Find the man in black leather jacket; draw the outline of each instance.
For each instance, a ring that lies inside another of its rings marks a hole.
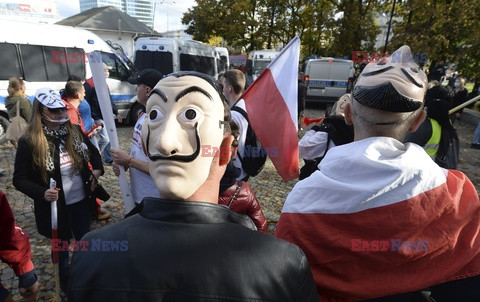
[[[158,83],[152,92],[147,107],[147,117],[142,128],[142,135],[149,160],[149,170],[163,199],[145,198],[143,211],[117,223],[89,233],[82,239],[88,246],[75,253],[72,262],[69,301],[303,301],[319,301],[308,263],[304,254],[297,246],[255,231],[255,225],[248,217],[234,213],[226,207],[217,204],[220,180],[230,159],[231,153],[230,147],[233,139],[228,124],[231,116],[222,94],[214,80],[203,74],[192,72],[183,72],[167,76]]]

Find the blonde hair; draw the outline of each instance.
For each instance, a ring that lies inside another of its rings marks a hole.
[[[33,151],[32,155],[34,164],[38,169],[44,182],[48,184],[48,179],[46,163],[47,153],[48,151],[53,156],[55,153],[55,145],[47,140],[42,127],[42,119],[41,117],[44,106],[36,99],[34,99],[33,106],[32,115],[25,134],[26,139],[31,142]],[[80,171],[83,167],[83,157],[74,149],[73,138],[76,137],[83,141],[82,135],[76,127],[72,126],[70,122],[66,122],[65,125],[69,133],[65,137],[64,145],[74,164],[74,169]]]
[[[9,78],[9,84],[7,90],[10,97],[11,97],[17,94],[18,95],[23,95],[22,88],[24,85],[24,81],[18,77],[16,76]]]

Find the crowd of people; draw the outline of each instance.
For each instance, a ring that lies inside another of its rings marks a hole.
[[[60,252],[60,286],[71,301],[373,301],[480,301],[480,201],[477,191],[466,175],[454,169],[458,160],[453,123],[461,117],[461,111],[449,116],[449,110],[467,99],[464,80],[457,76],[450,89],[431,79],[413,62],[398,62],[388,59],[369,63],[358,77],[351,94],[343,95],[334,106],[331,115],[307,132],[299,142],[300,155],[305,161],[302,177],[287,197],[274,236],[267,235],[268,225],[256,195],[248,183],[250,177],[245,162],[249,124],[244,99],[245,75],[237,70],[228,70],[216,80],[199,72],[180,72],[164,75],[154,69],[145,69],[129,80],[136,88],[138,102],[146,107],[134,126],[130,151],[110,148],[113,172],[118,176],[121,169],[129,170],[135,208],[120,221],[90,232],[91,219],[99,215],[97,187],[109,160],[106,140],[96,145],[80,111],[80,105],[94,87],[90,80],[83,84],[76,78],[66,82],[63,100],[58,92],[47,88],[36,91],[26,133],[18,142],[13,179],[14,186],[33,200],[37,230],[43,237],[52,238],[50,203],[57,201],[59,238],[68,242],[71,238],[88,242],[102,242],[75,251],[70,263],[68,252]],[[19,278],[20,295],[34,300],[38,286],[27,235],[18,233],[10,213],[7,226],[2,225],[1,260],[11,264]],[[25,91],[21,80],[14,79],[12,91]],[[104,122],[98,113],[89,117],[93,125]],[[202,146],[209,146],[213,152],[210,157],[201,155]],[[403,46],[397,52],[410,54],[409,46]],[[2,209],[7,198],[0,192]],[[50,187],[50,179],[56,180],[56,187]],[[17,92],[18,101],[26,98]],[[4,290],[0,299],[9,296]],[[96,107],[89,102],[93,114]]]

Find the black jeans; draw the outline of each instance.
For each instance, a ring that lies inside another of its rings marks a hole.
[[[66,209],[67,209],[68,220],[75,240],[80,240],[84,235],[90,231],[91,218],[91,214],[90,207],[88,199],[83,200],[78,202],[70,205],[67,205]],[[69,271],[69,251],[67,250],[58,251],[59,255],[59,274],[61,279],[68,279]],[[62,242],[70,240],[67,239],[59,238]],[[52,261],[53,259],[53,251],[52,253]]]

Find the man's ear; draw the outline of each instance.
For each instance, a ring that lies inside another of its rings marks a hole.
[[[417,130],[418,128],[422,123],[425,120],[426,116],[426,110],[423,109],[418,116],[414,121],[408,130],[409,132],[413,132]]]
[[[230,162],[231,156],[231,146],[234,139],[233,135],[229,135],[224,137],[220,146],[219,159],[219,165],[221,166],[226,165]]]
[[[344,109],[344,116],[345,122],[347,125],[351,125],[353,124],[352,119],[352,112],[351,103],[349,102],[350,103],[346,103]]]

